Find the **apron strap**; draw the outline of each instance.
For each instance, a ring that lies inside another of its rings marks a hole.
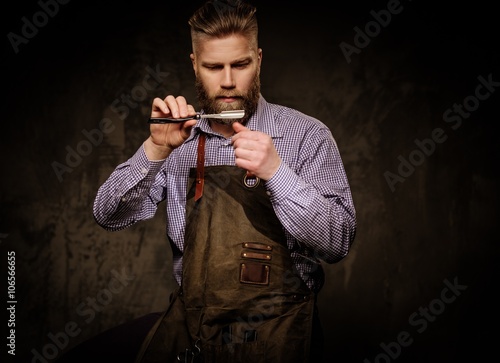
[[[196,184],[194,202],[198,201],[203,195],[204,179],[204,173],[205,151],[205,134],[201,133],[199,137],[198,143],[197,154],[197,163],[196,180]]]

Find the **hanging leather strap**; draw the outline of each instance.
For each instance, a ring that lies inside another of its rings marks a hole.
[[[205,134],[201,133],[199,137],[198,143],[197,154],[197,161],[196,184],[194,202],[198,201],[202,197],[203,193],[204,181],[204,173],[205,151]]]

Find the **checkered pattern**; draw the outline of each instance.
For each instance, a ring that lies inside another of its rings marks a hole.
[[[261,96],[256,114],[252,115],[246,126],[253,130],[258,130],[271,136],[282,161],[280,168],[265,185],[276,214],[283,226],[291,254],[299,273],[308,286],[318,293],[325,279],[321,262],[334,263],[346,256],[354,238],[356,229],[356,217],[349,185],[337,145],[328,127],[318,120],[291,108],[269,103]],[[236,165],[231,140],[211,131],[207,120],[201,119],[193,129],[190,137],[164,161],[148,161],[142,146],[128,161],[117,166],[106,182],[99,188],[94,204],[94,215],[98,224],[110,231],[121,230],[139,221],[153,217],[160,202],[165,201],[167,215],[166,232],[173,251],[173,274],[178,283],[182,283],[182,255],[184,240],[186,189],[190,169],[196,165],[197,142],[200,131],[207,134],[205,153],[205,165]]]

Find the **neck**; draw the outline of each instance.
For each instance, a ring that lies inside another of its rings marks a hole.
[[[221,134],[226,138],[227,138],[231,137],[234,133],[234,131],[231,125],[225,125],[215,122],[211,122],[210,125],[213,131]]]

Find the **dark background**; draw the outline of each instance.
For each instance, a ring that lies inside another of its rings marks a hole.
[[[494,354],[498,335],[497,260],[499,249],[495,226],[498,220],[498,111],[500,87],[496,86],[486,100],[480,100],[460,124],[444,120],[444,112],[474,95],[480,76],[500,82],[497,12],[486,1],[437,3],[418,1],[402,1],[398,12],[349,63],[338,46],[342,41],[354,45],[355,27],[363,28],[374,19],[371,11],[387,10],[388,1],[329,3],[256,1],[260,23],[260,44],[263,49],[262,92],[267,101],[294,107],[323,121],[330,127],[339,146],[351,186],[358,217],[358,232],[351,254],[337,265],[324,265],[328,277],[319,302],[325,330],[327,362],[479,362]],[[2,12],[4,41],[2,64],[3,111],[1,136],[2,176],[0,243],[2,274],[7,281],[7,251],[16,251],[16,357],[9,356],[2,342],[2,361],[32,362],[35,350],[49,358],[99,332],[146,313],[164,309],[175,282],[171,275],[171,254],[165,237],[164,212],[161,207],[155,218],[120,232],[107,232],[96,225],[91,212],[96,191],[116,165],[130,157],[148,135],[147,119],[152,98],[169,94],[183,95],[196,105],[187,19],[200,2],[141,1],[117,2],[73,1],[60,6],[16,54],[6,34],[22,35],[23,16],[30,20],[42,7],[35,1],[16,2]],[[391,189],[383,173],[397,173],[401,158],[417,157],[415,140],[430,139],[435,128],[441,128],[447,138],[426,155]],[[141,93],[148,66],[169,74],[155,89]],[[85,134],[98,127],[102,118],[111,119],[110,130],[89,149]],[[110,108],[114,101],[132,93],[136,100],[121,117]],[[57,176],[53,163],[68,165],[67,156],[77,148],[86,154]],[[407,332],[403,347],[394,343]],[[3,333],[9,335],[6,314]],[[120,283],[115,274],[129,277]],[[461,285],[454,292],[447,285]]]

